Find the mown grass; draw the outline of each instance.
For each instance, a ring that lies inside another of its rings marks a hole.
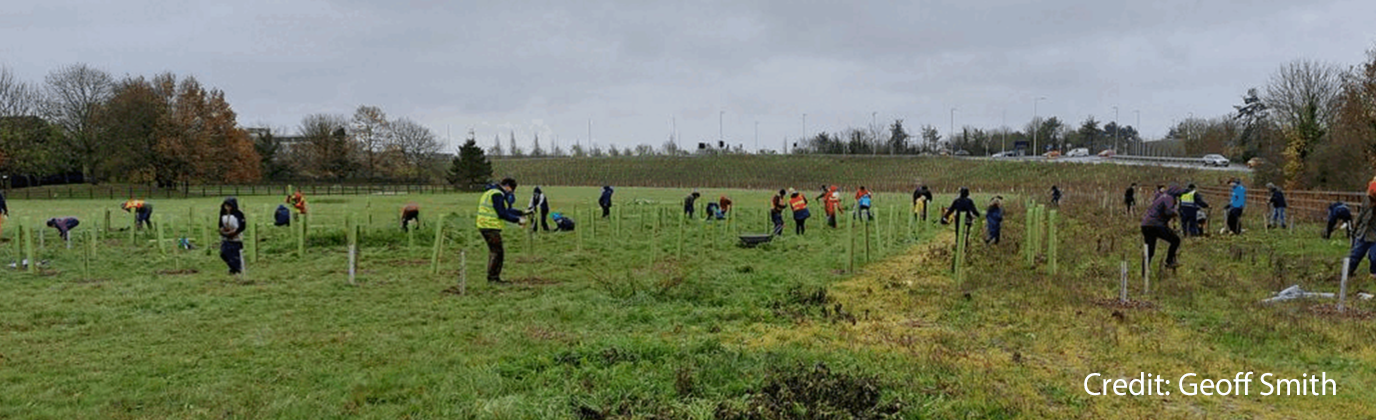
[[[618,188],[619,223],[589,217],[595,188],[547,187],[555,210],[574,214],[581,233],[531,236],[508,228],[508,287],[491,287],[481,280],[485,250],[471,224],[476,195],[321,197],[313,200],[312,241],[307,259],[297,258],[289,231],[261,226],[261,259],[243,280],[228,277],[217,258],[200,250],[162,255],[144,235],[132,246],[123,231],[102,240],[90,278],[80,270],[80,254],[50,244],[42,253],[53,269],[37,276],[4,270],[0,323],[0,418],[732,418],[1067,418],[1220,417],[1361,418],[1374,407],[1366,392],[1376,379],[1372,321],[1311,314],[1315,301],[1266,306],[1256,302],[1291,283],[1325,291],[1335,289],[1332,262],[1345,249],[1341,241],[1319,241],[1316,225],[1304,225],[1294,233],[1251,231],[1245,236],[1187,240],[1179,272],[1153,281],[1153,293],[1142,296],[1140,276],[1132,278],[1133,298],[1152,302],[1150,309],[1107,307],[1099,301],[1117,296],[1118,262],[1141,252],[1136,220],[1102,207],[1107,200],[1090,184],[1070,187],[1062,208],[1060,274],[1025,266],[1021,198],[1011,197],[1002,246],[972,245],[967,282],[956,285],[948,273],[953,235],[936,225],[909,226],[907,217],[892,219],[906,195],[880,194],[869,265],[859,244],[855,273],[848,272],[851,231],[826,229],[815,216],[807,234],[753,249],[735,248],[735,232],[763,232],[768,191],[726,190],[740,208],[733,223],[687,222],[680,254],[677,215],[684,190]],[[1177,377],[1187,371],[1216,378],[1247,370],[1292,375],[1325,371],[1341,385],[1337,397],[1090,397],[1080,388],[1086,374],[1131,378],[1143,371]],[[413,249],[395,224],[396,210],[409,200],[421,203],[425,220],[452,212],[440,274],[429,273],[433,225],[423,228]],[[112,201],[12,201],[14,216],[91,215],[100,220]],[[358,286],[347,285],[342,226],[347,213],[366,223]],[[218,200],[157,200],[155,204],[167,227],[183,227],[193,205],[203,220]],[[276,198],[244,197],[250,219],[263,223]],[[459,250],[467,250],[468,295],[444,294],[457,280]],[[196,275],[158,275],[158,271],[195,267]],[[1376,284],[1359,277],[1352,288],[1371,290]],[[4,243],[0,255],[13,261],[14,246]],[[121,213],[114,226],[127,226],[132,218]],[[993,191],[975,195],[981,207]]]

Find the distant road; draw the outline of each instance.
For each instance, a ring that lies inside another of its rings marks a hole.
[[[1107,158],[1094,156],[1086,157],[1061,157],[1050,159],[1039,157],[1023,157],[995,158],[983,157],[979,159],[998,160],[1020,160],[1054,162],[1091,163],[1098,164],[1103,163],[1129,165],[1186,168],[1212,170],[1244,172],[1251,172],[1250,168],[1241,164],[1234,163],[1227,167],[1205,166],[1199,163],[1167,162],[1160,162]]]

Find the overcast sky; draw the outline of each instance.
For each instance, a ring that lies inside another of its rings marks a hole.
[[[60,66],[82,61],[118,76],[173,72],[225,91],[242,124],[294,128],[306,113],[350,113],[360,104],[379,106],[391,116],[408,116],[457,141],[472,127],[485,148],[495,134],[514,130],[524,148],[536,132],[547,149],[555,137],[562,147],[588,138],[589,119],[595,144],[659,145],[668,139],[675,120],[682,145],[717,139],[720,116],[727,141],[754,149],[756,120],[760,148],[775,148],[803,133],[803,113],[810,133],[902,118],[911,133],[924,123],[947,131],[953,107],[956,126],[998,127],[1005,115],[1010,126],[1021,127],[1036,110],[1077,124],[1088,115],[1112,121],[1116,105],[1123,125],[1135,125],[1139,109],[1143,134],[1160,137],[1174,119],[1225,114],[1248,87],[1261,86],[1282,63],[1301,58],[1358,65],[1376,40],[1376,1],[995,1],[839,2],[767,1],[686,2],[492,1],[121,1],[8,0],[0,12],[0,63],[31,82]]]

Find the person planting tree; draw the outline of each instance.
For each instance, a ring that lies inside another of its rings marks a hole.
[[[1181,241],[1179,236],[1171,229],[1169,224],[1170,220],[1178,215],[1176,208],[1176,199],[1185,193],[1185,190],[1172,184],[1164,193],[1157,195],[1146,211],[1141,223],[1141,230],[1147,249],[1147,262],[1150,263],[1155,253],[1157,239],[1163,239],[1169,243],[1169,247],[1166,262],[1166,268],[1178,268],[1177,252]]]
[[[954,200],[951,205],[942,215],[942,221],[951,220],[950,218],[957,215],[963,215],[964,223],[956,223],[956,234],[958,240],[962,238],[962,234],[969,236],[969,230],[973,224],[975,218],[981,217],[974,202],[970,197],[970,190],[966,187],[959,188],[959,197]]]
[[[1339,222],[1343,223],[1348,238],[1351,239],[1353,235],[1353,226],[1352,228],[1353,217],[1348,205],[1341,201],[1336,201],[1328,206],[1327,225],[1323,235],[1323,239],[1330,239],[1332,231],[1337,227]]]
[[[872,196],[865,186],[860,186],[855,194],[855,198],[857,205],[857,209],[852,218],[859,218],[863,212],[865,220],[873,220],[873,216],[871,211],[872,201]]]
[[[79,225],[79,221],[76,217],[72,217],[62,217],[49,219],[46,223],[47,226],[52,227],[58,230],[61,237],[64,241],[69,240],[69,231]]]
[[[1369,259],[1369,275],[1376,280],[1376,213],[1372,207],[1376,202],[1376,177],[1369,182],[1359,213],[1355,220],[1355,227],[1348,257],[1348,264],[1347,269],[1349,276],[1355,275],[1358,267],[1363,258]]]
[[[531,223],[532,230],[542,229],[547,232],[550,231],[547,220],[550,210],[547,199],[540,186],[536,186],[533,190],[530,202],[527,208],[526,213],[532,216],[538,216],[539,220],[538,227],[535,223]]]
[[[805,234],[805,222],[810,216],[810,212],[808,209],[808,202],[802,194],[791,188],[789,190],[790,195],[789,204],[793,218],[795,221],[795,234],[800,235]]]
[[[771,202],[770,217],[773,224],[773,235],[778,236],[782,236],[782,232],[784,227],[784,221],[782,213],[788,206],[787,190],[781,189],[778,194],[772,197]]]
[[[130,199],[121,205],[122,209],[127,212],[134,212],[135,218],[135,229],[141,229],[146,226],[151,227],[151,215],[153,211],[153,206],[143,200]]]
[[[509,207],[509,200],[514,200],[514,192],[518,183],[512,178],[505,178],[497,184],[488,186],[487,190],[481,195],[477,206],[476,225],[489,249],[489,259],[487,269],[487,279],[489,283],[499,285],[510,283],[500,278],[504,262],[504,247],[502,239],[502,231],[505,222],[516,223],[524,227],[527,221],[521,212]]]
[[[683,199],[683,210],[687,219],[693,219],[695,214],[695,202],[701,195],[698,191],[693,191]]]

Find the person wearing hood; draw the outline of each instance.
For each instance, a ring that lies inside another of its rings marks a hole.
[[[1210,207],[1198,192],[1195,184],[1192,183],[1187,186],[1185,192],[1181,195],[1178,207],[1181,220],[1181,227],[1183,236],[1203,236],[1203,231],[1199,221],[1199,210]]]
[[[1229,204],[1227,209],[1226,224],[1229,231],[1235,235],[1239,235],[1241,232],[1240,224],[1246,202],[1246,189],[1238,178],[1234,178],[1229,181],[1232,187]]]
[[[872,201],[872,195],[865,186],[860,186],[855,194],[855,198],[857,205],[857,209],[852,218],[860,218],[863,212],[865,220],[873,220],[873,216],[871,211]]]
[[[531,198],[526,213],[533,216],[538,214],[539,220],[539,224],[538,228],[546,232],[550,231],[547,221],[550,210],[546,195],[545,197],[540,186],[536,186],[533,190]],[[536,223],[531,223],[532,231],[537,229]]]
[[[959,197],[954,200],[951,205],[942,215],[942,221],[949,220],[955,221],[951,217],[959,215],[964,219],[964,223],[956,223],[956,229],[957,239],[961,238],[962,231],[967,237],[969,234],[968,230],[973,224],[974,219],[980,217],[979,213],[974,202],[970,197],[970,190],[966,187],[959,188]]]
[[[487,281],[492,284],[510,284],[500,278],[501,273],[504,263],[504,247],[501,234],[506,222],[519,224],[524,227],[527,220],[520,211],[510,208],[509,203],[514,200],[514,191],[517,187],[517,182],[512,178],[505,178],[497,184],[488,186],[488,188],[480,197],[476,213],[476,225],[489,249],[489,260],[487,270]]]
[[[242,254],[242,232],[247,228],[246,218],[240,209],[236,197],[227,197],[222,203],[219,214],[219,232],[221,240],[220,258],[227,264],[230,276],[242,273],[243,269]]]
[[[151,215],[153,211],[153,206],[143,200],[130,199],[121,205],[122,209],[127,212],[133,212],[135,215],[135,229],[141,229],[146,226],[151,227]]]
[[[64,241],[69,240],[69,231],[79,225],[79,220],[75,217],[67,216],[69,217],[62,217],[49,219],[46,223],[47,226],[52,227],[58,230],[61,237]]]
[[[1343,222],[1346,228],[1347,235],[1349,239],[1353,236],[1353,232],[1352,227],[1353,217],[1348,205],[1341,201],[1336,201],[1328,206],[1327,226],[1323,235],[1323,239],[1329,239],[1338,222]]]
[[[927,221],[928,208],[933,199],[933,197],[927,186],[923,185],[914,191],[913,196],[913,208],[914,218],[924,222]]]
[[[720,210],[723,216],[723,217],[727,217],[730,213],[734,204],[733,200],[728,197],[724,195],[721,195],[718,201]]]
[[[1268,188],[1271,194],[1268,203],[1271,209],[1271,213],[1269,219],[1268,228],[1273,226],[1283,229],[1287,228],[1286,211],[1287,205],[1283,191],[1278,186],[1268,183]]]
[[[409,232],[410,222],[414,221],[418,227],[420,224],[419,215],[420,209],[417,203],[412,202],[405,205],[401,210],[401,227],[404,232]]]
[[[784,221],[782,213],[788,206],[788,196],[786,190],[780,189],[777,195],[773,196],[771,200],[770,215],[771,221],[773,225],[773,235],[778,236],[782,236],[782,232],[784,227]]]
[[[986,209],[985,215],[988,235],[985,239],[985,243],[995,245],[999,244],[1001,237],[1001,223],[1003,220],[1003,210],[1001,206],[1002,196],[995,196],[991,201],[990,205]]]
[[[576,226],[575,221],[567,216],[559,212],[550,213],[552,219],[555,223],[556,231],[565,232],[574,231]]]
[[[283,204],[279,204],[274,213],[274,226],[289,226],[291,221],[290,210]]]
[[[824,209],[827,215],[827,223],[829,227],[836,228],[837,226],[837,214],[842,211],[840,195],[838,187],[834,186],[831,186],[828,192],[823,195]]]
[[[612,207],[613,189],[611,186],[603,186],[600,198],[599,197],[598,203],[602,210],[602,218],[608,218],[610,214],[610,208]]]
[[[1176,208],[1176,198],[1187,192],[1178,186],[1172,185],[1164,193],[1157,195],[1146,211],[1141,223],[1141,230],[1147,249],[1147,261],[1150,262],[1154,256],[1158,239],[1163,239],[1169,243],[1169,247],[1166,260],[1166,268],[1178,268],[1177,252],[1181,241],[1179,236],[1171,229],[1169,224],[1170,220],[1178,215]]]
[[[795,234],[802,236],[805,232],[805,222],[810,216],[810,212],[808,209],[808,202],[804,195],[790,188],[788,193],[790,193],[789,204],[793,218],[795,221]]]

